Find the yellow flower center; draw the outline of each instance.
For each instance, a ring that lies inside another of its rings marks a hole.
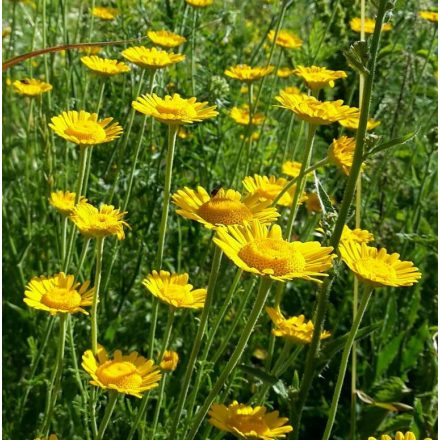
[[[136,367],[131,362],[123,361],[108,361],[97,369],[96,374],[100,381],[105,385],[114,385],[122,389],[134,389],[139,388],[142,382],[142,377],[137,371]]]
[[[190,289],[189,286],[185,286],[173,284],[170,284],[163,287],[163,295],[170,299],[174,300],[175,301],[179,304],[184,303],[190,293]]]
[[[240,432],[244,434],[256,432],[254,433],[261,435],[267,432],[268,427],[263,418],[259,416],[252,415],[246,414],[237,414],[234,418],[231,424],[233,426]]]
[[[164,102],[157,105],[156,109],[158,113],[163,114],[174,115],[178,119],[192,119],[197,118],[197,113],[193,107],[188,105],[184,102],[180,103],[173,101],[175,102]]]
[[[250,221],[253,217],[252,213],[248,207],[243,203],[237,200],[231,200],[224,198],[214,198],[203,204],[199,209],[197,213],[206,221],[212,224],[232,225],[241,224],[245,221]]]
[[[101,141],[105,139],[106,135],[105,131],[97,122],[90,120],[82,120],[76,122],[73,126],[66,129],[65,134],[76,137],[80,141]]]
[[[303,272],[306,264],[305,258],[300,252],[293,248],[291,244],[283,240],[268,238],[262,238],[247,244],[239,251],[238,255],[249,267],[258,269],[260,272],[269,269],[273,270],[274,276],[282,276],[291,273],[299,273]]]
[[[41,299],[41,303],[53,309],[64,310],[73,310],[80,306],[81,302],[81,295],[75,290],[71,290],[64,288],[55,287],[48,291],[43,295]]]
[[[358,261],[357,266],[359,273],[364,277],[373,281],[380,281],[382,280],[393,281],[397,279],[395,270],[392,266],[388,264],[383,261],[372,258],[367,257]]]

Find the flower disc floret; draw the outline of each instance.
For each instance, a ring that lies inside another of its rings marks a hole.
[[[80,112],[74,111],[63,112],[61,115],[52,117],[49,127],[59,136],[75,144],[86,147],[109,142],[119,137],[123,131],[122,127],[117,123],[110,124],[113,118],[108,118],[98,121],[98,115],[95,113],[91,113],[81,110]]]
[[[303,40],[294,33],[290,31],[286,30],[280,30],[277,36],[276,41],[276,45],[282,47],[289,49],[294,49],[299,48],[303,45]],[[274,41],[276,32],[275,30],[271,30],[268,35],[268,39],[272,42]]]
[[[348,77],[345,71],[335,71],[327,69],[324,67],[313,66],[309,67],[299,66],[292,72],[297,76],[303,79],[306,84],[310,89],[314,90],[318,90],[328,86],[334,88],[335,80]]]
[[[121,350],[116,350],[112,359],[109,358],[104,348],[99,346],[96,359],[91,350],[87,350],[82,357],[82,366],[87,373],[92,377],[91,384],[104,389],[114,390],[120,393],[130,395],[141,398],[143,393],[158,386],[161,376],[159,368],[155,366],[153,361],[140,356],[137,352],[133,352],[128,355],[122,355]]]
[[[274,66],[260,67],[252,67],[245,64],[240,64],[242,65],[237,65],[225,70],[225,75],[231,78],[239,80],[246,82],[252,82],[260,79],[270,74],[274,70]]]
[[[185,59],[185,55],[181,54],[176,54],[155,48],[149,48],[142,46],[126,48],[121,54],[126,59],[142,68],[155,70],[164,68],[182,61]]]
[[[186,42],[188,40],[184,37],[169,31],[165,30],[161,30],[159,31],[151,31],[147,32],[148,38],[155,44],[162,47],[167,48],[174,48]]]
[[[81,62],[92,71],[97,74],[103,76],[112,76],[130,71],[130,67],[124,63],[116,60],[110,59],[106,59],[94,55],[88,56],[81,57]]]
[[[52,85],[46,82],[36,79],[29,78],[21,80],[17,80],[12,83],[12,88],[13,86],[15,92],[19,94],[31,97],[39,96],[41,94],[52,90]]]

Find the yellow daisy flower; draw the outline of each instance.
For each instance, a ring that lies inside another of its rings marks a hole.
[[[164,68],[182,61],[185,59],[185,55],[181,54],[177,54],[159,49],[155,48],[149,48],[141,46],[124,49],[121,53],[124,58],[142,68],[155,70]]]
[[[130,67],[124,63],[116,60],[111,59],[107,59],[96,56],[85,56],[81,58],[81,62],[87,67],[95,73],[102,76],[112,76],[130,71]]]
[[[328,125],[359,113],[359,109],[343,105],[343,100],[331,101],[326,101],[322,102],[311,96],[304,94],[292,94],[281,91],[279,96],[275,99],[281,104],[280,107],[285,108],[295,113],[298,118],[314,125]]]
[[[147,34],[148,38],[155,44],[161,47],[168,48],[174,48],[179,46],[188,40],[184,37],[169,31],[165,30],[161,30],[159,31],[149,31]]]
[[[231,118],[237,123],[241,125],[249,125],[250,121],[250,116],[249,107],[246,103],[240,107],[233,107],[230,112]],[[263,113],[255,113],[252,117],[252,125],[261,125],[265,119]]]
[[[282,173],[292,177],[294,178],[298,176],[299,176],[302,165],[300,162],[294,161],[285,161],[282,165]]]
[[[434,23],[438,23],[438,12],[434,11],[421,11],[418,13],[419,17],[420,17],[426,20],[430,21]]]
[[[278,195],[288,183],[287,179],[283,178],[278,178],[274,176],[261,176],[256,174],[253,176],[246,176],[242,183],[244,187],[249,194],[258,196],[260,201],[268,201],[273,202]],[[276,203],[282,206],[288,207],[292,206],[294,194],[296,190],[296,185],[293,185]],[[302,203],[308,198],[304,195],[302,195],[298,203]]]
[[[93,16],[99,18],[103,20],[111,21],[115,19],[119,13],[117,9],[108,7],[94,7],[91,12]]]
[[[359,228],[351,229],[345,224],[343,230],[340,240],[341,242],[346,241],[353,241],[360,244],[365,243],[366,244],[374,240],[374,235],[367,230],[363,230]]]
[[[182,98],[178,93],[171,96],[168,95],[163,98],[158,97],[155,93],[151,95],[144,95],[137,98],[132,104],[134,109],[148,116],[151,116],[163,123],[173,125],[190,124],[194,122],[200,122],[206,119],[212,118],[217,116],[216,106],[208,106],[208,102],[197,102],[197,98],[193,97],[188,99]]]
[[[40,437],[34,439],[36,440],[58,440],[58,439],[57,435],[53,434],[52,434],[48,437]]]
[[[231,433],[236,437],[240,439],[251,440],[270,440],[278,438],[285,438],[287,433],[293,431],[292,426],[286,425],[288,418],[279,417],[279,412],[275,411],[267,413],[267,409],[263,406],[259,406],[253,407],[233,401],[233,403],[227,406],[220,404],[213,404],[210,409],[208,422],[222,431]]]
[[[221,188],[215,194],[211,195],[202,187],[200,186],[195,190],[186,187],[182,190],[177,191],[172,197],[173,202],[180,208],[176,212],[183,217],[197,221],[209,229],[214,229],[220,225],[236,225],[254,219],[258,219],[263,224],[275,222],[279,215],[275,208],[269,207],[270,202],[265,203],[258,200],[260,198],[253,196],[247,197],[242,200],[241,194],[234,190]]]
[[[294,316],[286,319],[279,309],[266,307],[266,310],[275,327],[272,331],[273,336],[282,337],[292,342],[299,344],[310,344],[311,342],[314,330],[314,325],[311,320],[306,321],[304,315]],[[332,335],[328,331],[322,331],[320,338],[322,340],[328,338]]]
[[[401,432],[397,432],[394,437],[394,440],[417,440],[416,435],[412,432],[409,431],[404,434]],[[380,440],[393,440],[392,436],[388,435],[381,435],[379,439]],[[376,438],[374,437],[369,437],[368,440],[376,440]],[[433,439],[427,438],[423,439],[426,440],[431,440]]]
[[[371,18],[365,18],[364,25],[364,30],[366,34],[371,34],[374,32],[375,24],[375,20]],[[353,31],[356,32],[360,33],[361,31],[361,18],[353,18],[350,22],[350,26]],[[384,23],[382,27],[382,32],[390,31],[392,29],[392,25],[389,23]]]
[[[214,241],[235,264],[242,270],[262,276],[268,276],[273,279],[283,281],[299,278],[313,281],[322,282],[316,277],[327,276],[324,272],[330,269],[332,265],[332,261],[336,256],[331,254],[333,247],[323,247],[317,242],[289,242],[283,239],[280,226],[275,224],[270,229],[256,220],[241,226],[218,227]]]
[[[148,360],[137,353],[133,352],[128,355],[123,355],[119,349],[114,352],[113,359],[109,359],[105,349],[101,346],[98,347],[97,360],[91,350],[87,350],[82,357],[82,366],[87,373],[92,377],[91,384],[104,389],[115,390],[120,393],[130,395],[141,398],[143,393],[157,387],[161,378],[161,374],[159,368],[154,365],[154,360]]]
[[[230,69],[225,70],[225,75],[231,78],[247,82],[252,82],[260,79],[270,74],[274,70],[274,66],[260,67],[252,67],[245,64],[241,64],[228,68]]]
[[[359,124],[359,114],[350,116],[347,118],[342,119],[338,121],[341,126],[350,130],[357,131]],[[380,121],[377,121],[372,118],[370,118],[367,123],[367,131],[373,130],[375,128],[380,125]]]
[[[82,203],[75,206],[70,218],[84,236],[95,238],[100,238],[112,235],[116,235],[119,240],[125,239],[124,226],[129,227],[129,226],[123,219],[123,218],[127,212],[122,212],[118,209],[115,209],[113,205],[102,204],[99,209],[88,203]]]
[[[149,291],[153,295],[163,302],[175,308],[191,308],[196,309],[205,307],[204,306],[207,290],[205,289],[196,289],[194,290],[192,285],[188,283],[189,276],[187,273],[179,274],[170,274],[170,272],[161,270],[159,273],[155,270],[145,278],[142,283]]]
[[[32,97],[38,96],[44,93],[52,90],[52,85],[43,81],[37,79],[27,78],[29,79],[17,80],[12,83],[13,88],[16,93],[27,96]]]
[[[185,0],[188,5],[198,8],[203,8],[212,5],[214,0]]]
[[[348,241],[341,241],[340,252],[342,259],[359,280],[374,287],[389,286],[396,287],[411,286],[421,278],[421,274],[418,268],[414,266],[412,262],[399,260],[399,253],[388,254],[385,248],[379,250],[376,248],[367,246],[365,243],[358,243],[352,240]]]
[[[26,287],[24,302],[30,307],[40,310],[46,311],[53,315],[60,313],[76,313],[80,312],[88,315],[88,312],[82,307],[92,306],[94,289],[89,287],[90,283],[89,280],[83,283],[75,282],[74,276],[61,272],[57,274],[49,277],[43,276],[33,278]]]
[[[160,368],[165,371],[174,371],[177,367],[177,365],[179,361],[179,357],[177,352],[173,351],[165,351],[161,362],[160,363]]]
[[[276,45],[286,48],[290,49],[294,49],[302,47],[303,41],[296,34],[290,31],[286,30],[280,30],[277,37],[276,41]],[[275,38],[275,30],[271,30],[268,35],[268,39],[273,42]]]
[[[313,90],[318,90],[327,86],[334,88],[335,79],[346,78],[347,76],[346,72],[342,71],[336,71],[330,70],[324,67],[313,66],[309,67],[299,66],[293,71],[295,75],[303,79],[307,86],[308,87]]]
[[[278,77],[282,78],[286,78],[294,74],[295,69],[294,69],[287,67],[280,67],[277,71],[276,73]]]
[[[49,204],[53,206],[57,211],[66,216],[69,216],[72,212],[75,206],[76,193],[67,191],[65,192],[60,190],[52,193],[49,199]],[[81,196],[79,202],[80,203],[86,203],[87,201],[86,197]]]
[[[354,154],[356,143],[355,138],[345,136],[341,136],[340,138],[334,139],[328,150],[328,160],[333,164],[339,167],[345,175],[349,175],[353,161]]]
[[[102,50],[103,48],[99,46],[91,46],[87,47],[79,48],[79,51],[84,53],[88,56],[95,55],[99,54]]]
[[[112,141],[120,136],[123,130],[117,122],[109,125],[113,119],[111,117],[98,121],[98,115],[95,113],[90,113],[82,110],[80,111],[70,111],[64,112],[60,115],[52,117],[49,127],[59,136],[71,142],[84,147],[96,145]]]
[[[281,93],[286,94],[290,94],[295,95],[302,94],[301,90],[297,87],[293,86],[289,86],[284,88],[280,91],[280,95]]]

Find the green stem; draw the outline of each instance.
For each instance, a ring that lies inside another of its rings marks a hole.
[[[346,372],[350,354],[353,343],[360,325],[360,323],[365,312],[373,290],[370,286],[366,285],[361,299],[360,304],[346,342],[344,348],[339,369],[339,371],[330,409],[324,434],[322,440],[329,440],[332,429],[334,423],[340,396]]]
[[[98,317],[99,291],[101,282],[102,264],[104,245],[104,238],[97,238],[96,243],[96,264],[94,286],[94,291],[92,307],[91,312],[91,338],[92,352],[96,357],[98,350]]]
[[[213,402],[220,392],[229,376],[241,358],[244,352],[249,339],[252,333],[256,323],[262,311],[267,299],[272,281],[269,277],[263,277],[261,281],[255,302],[249,316],[247,323],[235,348],[227,363],[201,408],[195,416],[195,419],[190,432],[185,438],[187,440],[193,440],[197,433],[201,424]]]
[[[90,240],[91,242],[91,238],[87,237],[86,237],[84,241],[83,247],[79,260],[76,272],[75,277],[76,278],[80,277],[81,272],[84,261],[88,251]]]
[[[196,35],[197,13],[197,8],[193,8],[193,22],[191,38],[191,86],[192,96],[195,96],[195,62],[196,54],[195,56],[196,40]]]
[[[173,416],[174,419],[169,438],[171,440],[177,438],[176,434],[177,430],[185,403],[192,375],[205,331],[208,320],[209,313],[212,305],[217,279],[221,263],[223,253],[219,247],[215,246],[214,253],[205,302],[200,320],[200,322],[197,333],[194,340],[191,353],[186,367],[185,374],[180,390],[177,406]]]
[[[247,146],[245,163],[244,172],[243,176],[247,176],[249,169],[249,165],[251,158],[252,137],[253,117],[254,113],[253,98],[253,83],[250,83],[248,87],[248,96],[249,118],[249,123],[247,127],[247,135],[248,137],[247,142]]]
[[[289,149],[290,143],[291,135],[295,119],[295,115],[293,112],[290,120],[287,134],[286,139],[286,141],[283,154],[283,158],[282,162],[284,163],[289,155],[289,153],[290,147]],[[293,156],[292,159],[293,161]]]
[[[103,437],[110,420],[116,404],[118,395],[118,391],[112,390],[109,394],[109,398],[104,416],[100,424],[98,434],[96,438],[96,440],[101,440]]]

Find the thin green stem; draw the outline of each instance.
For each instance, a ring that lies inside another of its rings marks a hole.
[[[248,87],[248,100],[249,118],[249,122],[247,128],[247,148],[245,162],[244,172],[243,177],[248,175],[250,159],[251,159],[252,136],[253,118],[254,113],[253,98],[253,83],[250,83]]]
[[[193,8],[193,21],[191,37],[191,66],[190,64],[191,70],[191,86],[192,96],[195,96],[195,64],[196,56],[195,52],[196,46],[196,31],[197,19],[198,15],[197,8]]]
[[[96,243],[96,264],[94,284],[94,291],[92,307],[91,312],[91,338],[92,352],[96,357],[98,350],[98,315],[99,293],[100,286],[101,282],[102,264],[104,245],[104,238],[97,238]]]
[[[101,440],[103,437],[110,420],[114,410],[117,401],[118,393],[116,390],[112,390],[109,394],[109,398],[104,416],[100,424],[96,440]]]
[[[339,400],[346,372],[350,354],[352,346],[361,322],[363,316],[367,308],[373,290],[374,289],[366,285],[360,303],[359,308],[357,312],[344,347],[335,388],[324,434],[322,440],[329,440],[335,419]]]
[[[262,311],[267,299],[272,281],[269,277],[263,277],[252,309],[245,327],[236,346],[227,363],[201,408],[195,416],[191,431],[189,433],[185,438],[187,440],[193,440],[197,433],[201,424],[213,402],[220,392],[227,380],[229,376],[241,358],[258,319]]]
[[[82,249],[77,268],[75,276],[75,278],[81,277],[80,276],[83,264],[85,260],[88,251],[90,240],[91,242],[91,238],[87,237],[84,240],[83,249]]]

